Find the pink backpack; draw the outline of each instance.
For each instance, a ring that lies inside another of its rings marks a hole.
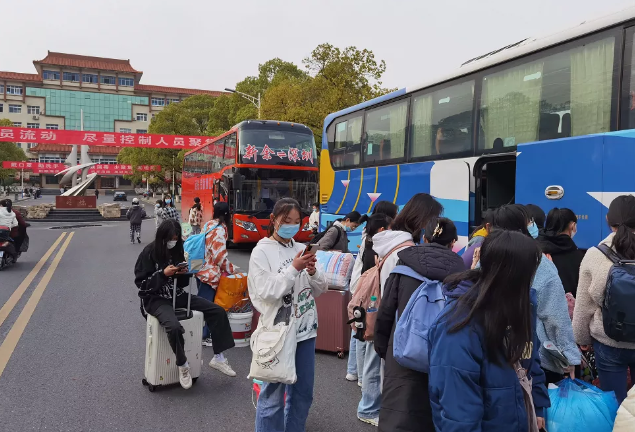
[[[411,240],[400,244],[388,252],[376,265],[365,272],[361,276],[351,300],[348,305],[348,316],[351,323],[350,325],[354,332],[357,330],[354,314],[354,309],[359,306],[365,311],[369,308],[371,296],[376,296],[376,308],[379,309],[381,298],[381,292],[380,277],[381,269],[387,257],[397,250],[401,248],[415,245]],[[374,336],[374,330],[377,314],[377,312],[366,312],[364,323],[364,339],[367,341],[372,341]]]

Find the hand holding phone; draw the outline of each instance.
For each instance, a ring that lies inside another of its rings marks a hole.
[[[311,244],[307,246],[303,252],[302,256],[312,254],[314,255],[320,248],[321,247],[317,244]]]

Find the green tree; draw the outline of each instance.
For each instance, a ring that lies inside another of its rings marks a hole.
[[[167,106],[152,119],[149,129],[150,133],[177,135],[185,135],[198,136],[207,135],[207,131],[210,121],[210,113],[215,105],[215,98],[209,95],[202,94],[189,97],[179,103],[174,103]]]
[[[1,163],[5,161],[26,161],[27,157],[22,149],[18,148],[16,144],[12,142],[0,142],[0,180],[4,183],[6,179],[12,178],[17,171],[13,169],[2,169]],[[13,122],[8,119],[0,119],[0,126],[13,126]]]

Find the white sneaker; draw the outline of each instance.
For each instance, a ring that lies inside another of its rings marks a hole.
[[[179,371],[179,378],[181,386],[185,389],[188,389],[192,387],[192,379],[189,366],[180,366],[178,367]]]
[[[360,388],[362,388],[362,381],[358,381],[357,383]]]
[[[208,347],[212,347],[213,346],[211,337],[206,339],[202,340],[202,346]]]
[[[346,377],[345,377],[347,381],[358,381],[358,376],[354,374],[347,373]]]
[[[222,362],[217,360],[215,355],[209,363],[209,366],[223,373],[228,376],[232,377],[236,377],[236,373],[232,368],[229,363],[227,359],[225,358]]]
[[[369,424],[374,425],[372,426],[378,427],[378,425],[379,417],[373,418],[363,418],[358,416],[358,419],[363,422]]]

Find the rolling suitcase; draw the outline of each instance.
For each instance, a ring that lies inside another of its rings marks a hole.
[[[179,372],[176,363],[176,357],[170,345],[165,331],[154,316],[147,314],[146,337],[145,376],[142,382],[152,393],[157,387],[179,383]],[[202,364],[202,337],[204,320],[202,312],[190,310],[192,274],[188,274],[190,278],[190,286],[188,290],[188,301],[187,310],[175,308],[177,282],[176,278],[173,293],[173,305],[180,323],[184,329],[184,348],[190,368],[193,384],[201,374]]]
[[[318,329],[316,343],[316,350],[338,353],[337,354],[339,358],[343,358],[345,352],[349,352],[350,334],[350,326],[346,324],[348,320],[348,315],[347,308],[351,297],[349,291],[333,290],[329,289],[316,298],[316,306],[318,314]]]

